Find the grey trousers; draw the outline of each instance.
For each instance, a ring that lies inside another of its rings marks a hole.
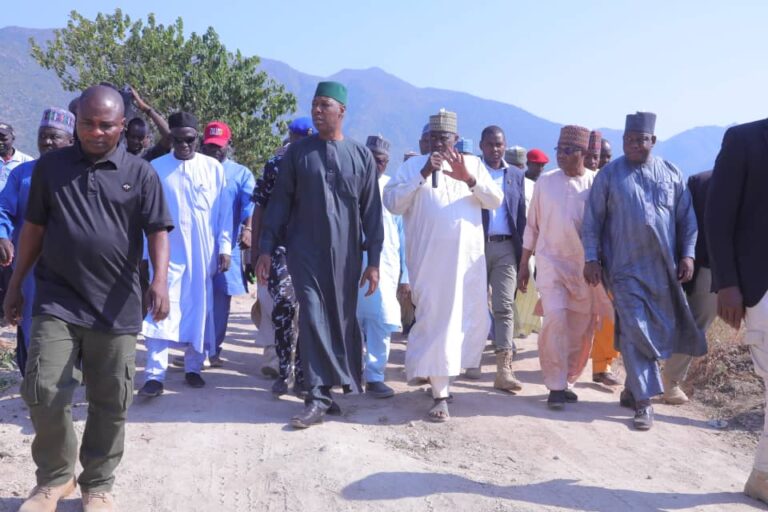
[[[515,312],[514,304],[517,281],[517,263],[512,241],[508,240],[497,242],[485,242],[485,252],[488,280],[491,290],[491,303],[494,322],[494,334],[496,351],[515,350],[514,337]]]
[[[706,333],[707,330],[717,314],[717,295],[711,292],[711,272],[709,268],[702,267],[698,269],[692,293],[687,296],[689,306],[699,329]],[[684,381],[693,358],[692,356],[684,354],[673,354],[671,358],[665,361],[663,368],[663,379],[669,385],[676,385]]]

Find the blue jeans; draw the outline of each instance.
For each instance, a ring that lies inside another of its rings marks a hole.
[[[376,319],[366,318],[359,318],[358,321],[363,332],[366,344],[365,369],[365,376],[366,382],[384,382],[385,370],[388,359],[390,348],[391,333],[397,329],[397,326],[390,325],[382,322]]]

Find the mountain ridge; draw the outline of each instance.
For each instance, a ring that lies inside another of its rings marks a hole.
[[[316,83],[324,78],[343,82],[348,87],[350,100],[345,122],[345,132],[352,138],[363,141],[371,134],[381,134],[391,141],[391,170],[400,161],[405,150],[418,150],[418,140],[423,126],[440,107],[457,112],[460,135],[473,140],[475,152],[479,152],[479,134],[486,125],[495,124],[505,129],[508,145],[521,145],[527,148],[539,147],[550,156],[549,169],[555,165],[553,150],[562,124],[541,117],[518,106],[491,99],[480,98],[469,93],[432,87],[417,87],[378,66],[361,69],[343,68],[327,78],[304,73],[281,61],[263,57],[259,67],[297,96],[297,115],[308,115]],[[52,37],[53,30],[9,26],[0,28],[0,56],[6,64],[5,82],[0,92],[0,118],[16,127],[18,147],[25,152],[36,155],[36,127],[42,110],[51,105],[65,106],[75,94],[63,90],[55,74],[39,67],[29,54],[29,37],[44,41]],[[654,152],[678,165],[686,175],[711,169],[726,127],[701,126],[691,128],[657,143]],[[621,154],[621,130],[601,127],[602,134],[612,143],[614,155]]]

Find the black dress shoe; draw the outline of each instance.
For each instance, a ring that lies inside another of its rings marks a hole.
[[[332,402],[330,406],[326,412],[327,415],[332,416],[340,416],[342,415],[342,411],[340,407],[336,401]]]
[[[395,394],[394,390],[383,382],[370,382],[366,384],[366,393],[372,396],[372,397],[382,399],[391,397]]]
[[[566,389],[564,392],[566,402],[570,403],[574,403],[578,402],[578,395],[570,389]]]
[[[188,385],[193,388],[201,388],[205,386],[205,382],[199,373],[191,372],[186,372],[185,375],[185,380]]]
[[[620,394],[620,406],[625,408],[636,409],[635,399],[631,392],[625,387]]]
[[[140,390],[138,392],[138,396],[147,397],[151,398],[159,396],[163,394],[164,388],[163,383],[157,380],[147,380]]]
[[[321,408],[317,403],[311,403],[306,405],[304,411],[300,414],[293,417],[290,421],[291,426],[296,429],[305,429],[315,424],[322,423],[326,411]]]
[[[633,424],[636,430],[646,431],[652,428],[653,422],[653,407],[649,405],[647,406],[640,407],[635,411],[635,415],[633,419]]]
[[[297,382],[294,382],[293,389],[293,393],[296,397],[302,399],[300,400],[304,400],[308,395],[308,393],[304,387]]]
[[[566,401],[566,396],[564,390],[551,390],[548,397],[547,404],[550,409],[559,410],[563,409],[565,405]]]
[[[273,384],[271,390],[273,397],[277,398],[287,393],[288,391],[288,385],[285,379],[281,378],[277,378]]]

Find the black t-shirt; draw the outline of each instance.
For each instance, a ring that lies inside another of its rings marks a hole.
[[[160,142],[159,142],[148,148],[139,156],[148,162],[165,155],[171,151]]]
[[[164,198],[162,186],[156,173],[148,162],[128,153],[121,144],[112,153],[96,163],[90,162],[77,145],[44,154],[39,160],[32,177],[25,221],[45,227],[42,253],[35,268],[36,288],[33,315],[47,314],[73,324],[116,334],[132,334],[141,331],[142,316],[138,267],[143,253],[144,236],[164,229],[173,230],[173,223]]]

